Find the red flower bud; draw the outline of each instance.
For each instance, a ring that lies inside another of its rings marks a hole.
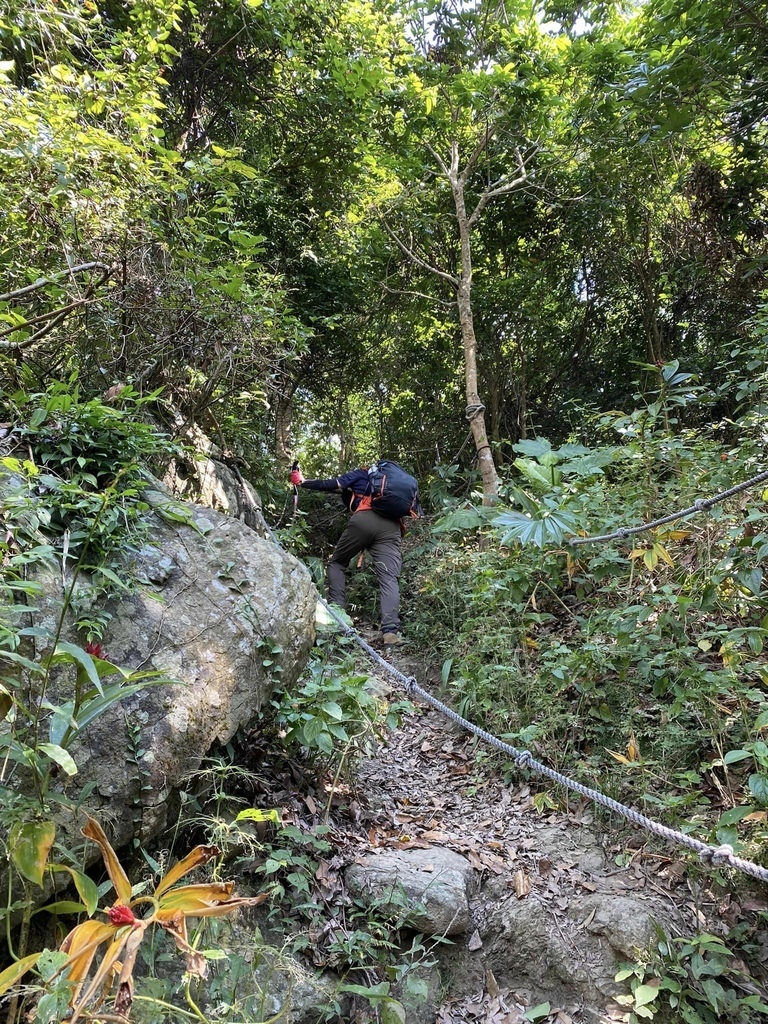
[[[123,905],[116,905],[107,909],[107,914],[111,923],[116,926],[129,925],[133,925],[138,922],[130,907]]]
[[[88,641],[85,645],[84,649],[86,653],[99,659],[104,660],[105,656],[101,644],[95,641]]]

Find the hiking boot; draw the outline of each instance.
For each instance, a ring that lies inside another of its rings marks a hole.
[[[405,639],[397,633],[391,632],[383,632],[383,643],[385,647],[396,647],[406,643]]]

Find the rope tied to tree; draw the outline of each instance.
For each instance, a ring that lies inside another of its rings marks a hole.
[[[466,405],[465,413],[466,419],[471,422],[473,420],[479,415],[484,412],[486,407],[483,403],[479,402],[478,403],[474,403]]]

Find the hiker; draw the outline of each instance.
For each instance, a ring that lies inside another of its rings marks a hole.
[[[381,608],[381,627],[385,648],[405,643],[400,634],[399,604],[400,598],[398,581],[402,564],[401,539],[405,532],[404,519],[421,513],[416,481],[396,464],[384,459],[370,467],[360,467],[338,477],[327,479],[304,480],[297,463],[291,470],[291,483],[317,491],[340,492],[342,501],[351,513],[350,519],[332,554],[328,568],[329,600],[344,609],[345,604],[347,568],[352,558],[366,550],[370,552],[378,579]]]

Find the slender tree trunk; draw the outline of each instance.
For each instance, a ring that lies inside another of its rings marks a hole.
[[[275,407],[275,452],[277,459],[283,462],[291,462],[293,458],[292,445],[293,397],[297,386],[287,384],[278,396]]]
[[[474,440],[483,486],[483,504],[493,504],[498,494],[499,479],[496,470],[486,428],[485,407],[479,395],[477,365],[477,346],[471,302],[472,269],[470,227],[465,204],[463,183],[452,176],[451,182],[459,227],[461,248],[461,270],[457,290],[457,304],[463,345],[466,391],[466,414]]]
[[[527,415],[527,367],[525,349],[522,341],[518,337],[517,341],[520,360],[520,368],[518,392],[518,436],[517,440],[527,439],[527,427],[526,423]]]

